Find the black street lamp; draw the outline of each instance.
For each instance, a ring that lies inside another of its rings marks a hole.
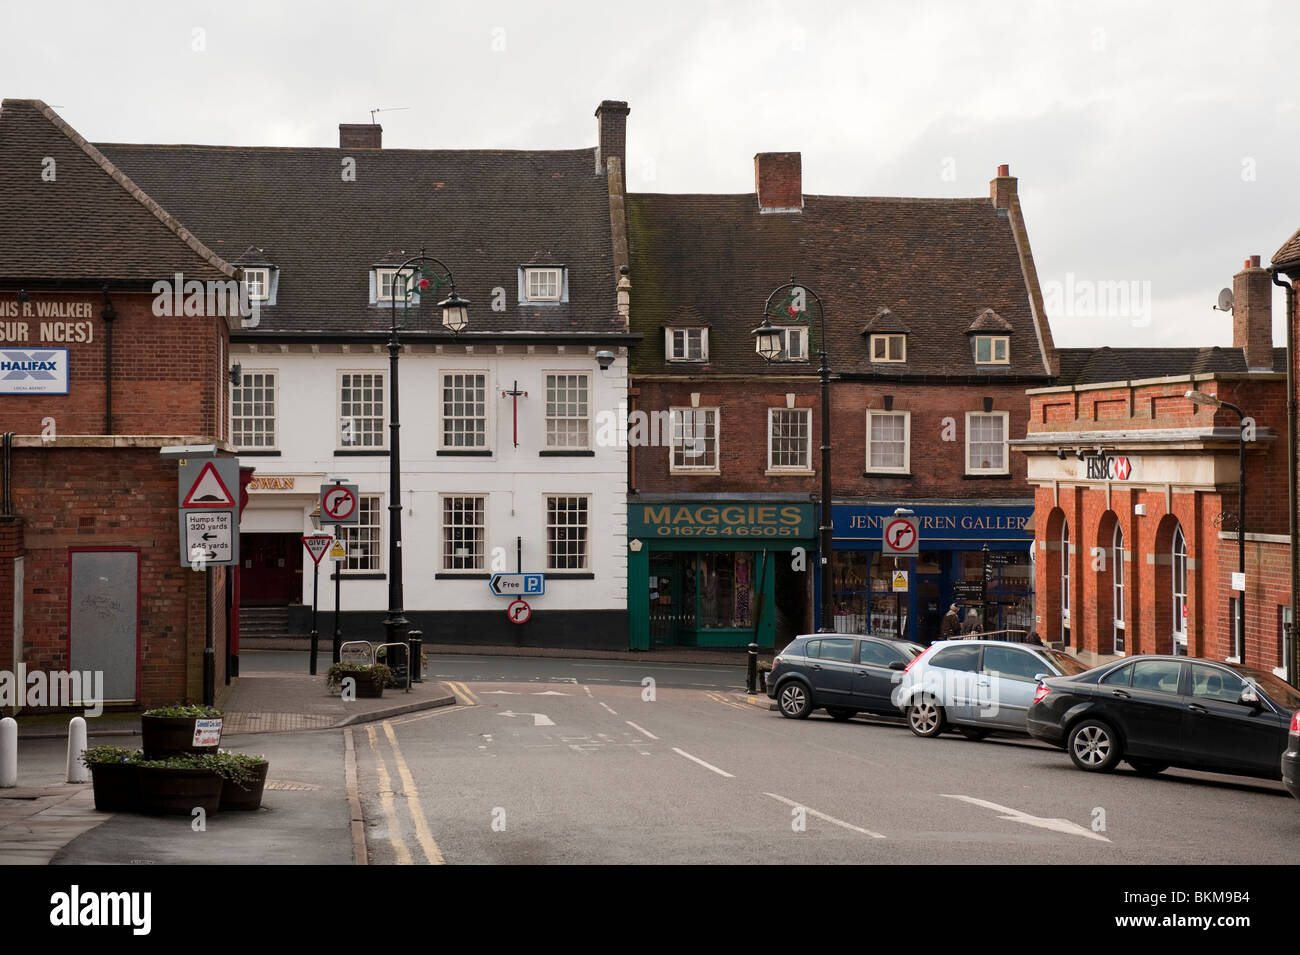
[[[1240,643],[1239,660],[1241,664],[1246,664],[1246,592],[1244,583],[1245,577],[1246,491],[1245,444],[1245,415],[1241,408],[1216,397],[1199,391],[1188,390],[1184,397],[1197,404],[1213,407],[1223,407],[1235,412],[1239,419],[1239,479],[1238,524],[1238,572],[1243,582],[1243,587],[1238,602],[1237,625]]]
[[[405,643],[409,621],[404,614],[401,524],[401,478],[399,400],[399,363],[400,345],[397,305],[399,294],[409,309],[410,295],[422,292],[435,292],[443,283],[450,287],[450,296],[437,304],[442,310],[442,326],[456,334],[467,326],[469,301],[458,298],[450,269],[438,259],[427,255],[422,248],[419,255],[409,258],[394,270],[389,290],[391,302],[390,337],[387,346],[390,358],[389,400],[390,404],[389,510],[389,561],[388,565],[389,595],[388,612],[382,623],[387,632],[386,643]],[[445,280],[429,270],[429,263],[437,265],[446,276]],[[408,283],[402,274],[409,270],[414,281]]]
[[[797,319],[807,314],[806,298],[811,297],[817,304],[820,326],[819,344],[821,395],[821,511],[819,533],[819,563],[821,570],[821,624],[817,632],[833,633],[833,576],[831,570],[832,529],[830,413],[830,372],[823,301],[809,288],[796,284],[793,274],[790,281],[774,290],[765,302],[763,324],[753,330],[756,352],[769,363],[780,355],[785,346],[782,329],[771,325],[772,309],[780,294],[788,290],[788,295],[779,302],[791,318]]]

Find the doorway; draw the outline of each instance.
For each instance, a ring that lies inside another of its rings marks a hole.
[[[241,535],[240,545],[242,564],[240,606],[286,606],[299,603],[302,599],[303,547],[300,535],[292,533],[250,533]]]

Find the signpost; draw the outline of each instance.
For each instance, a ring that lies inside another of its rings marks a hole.
[[[318,631],[317,623],[319,566],[321,558],[329,547],[333,540],[332,535],[311,535],[302,537],[302,541],[314,561],[313,576],[313,595],[311,641],[310,651],[309,674],[315,676],[317,671]]]
[[[342,571],[347,555],[347,546],[346,541],[340,538],[336,538],[330,548],[329,557],[335,564],[333,573],[335,585],[334,616],[334,624],[332,642],[332,663],[339,663],[341,659],[341,647],[342,641],[340,607],[340,596]],[[336,527],[335,534],[339,533]]]
[[[521,599],[516,599],[509,604],[507,610],[508,619],[513,623],[518,624],[523,624],[527,622],[531,615],[531,607],[527,602]]]
[[[360,519],[359,504],[359,490],[357,485],[342,483],[320,485],[320,520],[322,524],[345,525],[359,524]]]
[[[545,575],[541,573],[497,573],[492,576],[489,582],[489,586],[492,593],[497,596],[516,597],[529,597],[545,595]]]
[[[884,522],[882,537],[882,556],[915,556],[919,551],[919,541],[918,522],[915,516],[895,516]]]

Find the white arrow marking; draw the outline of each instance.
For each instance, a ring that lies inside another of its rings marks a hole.
[[[535,692],[530,695],[558,696],[568,696],[571,694],[555,691],[551,691],[547,691]]]
[[[505,711],[497,715],[505,717],[530,716],[534,717],[534,726],[553,726],[556,724],[544,714],[532,713],[517,713],[510,711]]]
[[[952,798],[990,809],[1003,814],[1000,818],[1066,834],[1075,835],[1099,841],[1110,842],[1108,838],[1066,819],[1038,817],[991,802],[964,795],[940,794],[947,798]]]
[[[480,694],[483,695],[518,695],[520,694],[510,691],[485,691]]]
[[[835,818],[776,794],[770,793],[764,793],[768,796],[792,807],[801,808],[808,814],[841,827],[878,839],[885,839],[884,835],[862,828]]]

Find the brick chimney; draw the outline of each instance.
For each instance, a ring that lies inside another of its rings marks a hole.
[[[756,191],[760,213],[800,213],[803,207],[803,198],[801,176],[801,154],[797,151],[776,153],[757,153],[754,158]]]
[[[606,100],[601,102],[595,112],[598,122],[598,142],[596,156],[596,173],[600,174],[606,172],[606,160],[612,156],[618,158],[621,170],[626,168],[626,139],[627,117],[630,111],[626,101],[616,101]]]
[[[1272,329],[1272,284],[1267,270],[1261,267],[1261,256],[1253,255],[1244,261],[1243,269],[1233,277],[1233,347],[1243,349],[1248,369],[1273,369]]]
[[[382,125],[373,124],[339,124],[339,146],[343,149],[382,149]]]
[[[999,209],[1009,209],[1012,197],[1017,194],[1017,179],[1009,174],[1009,164],[998,165],[997,176],[990,183],[990,197],[993,205]]]

